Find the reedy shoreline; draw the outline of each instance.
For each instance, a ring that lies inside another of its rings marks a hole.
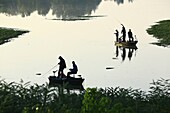
[[[158,23],[154,25],[153,25],[149,28],[147,29],[147,33],[160,40],[157,41],[159,42],[156,42],[152,43],[160,46],[165,46],[165,47],[170,45],[170,20],[163,20],[155,23]]]
[[[30,31],[22,30],[8,28],[4,28],[0,27],[0,45],[10,41],[10,40],[14,38],[18,38],[18,36],[24,34],[24,33],[28,33]]]

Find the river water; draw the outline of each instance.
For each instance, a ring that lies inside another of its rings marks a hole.
[[[147,34],[146,29],[148,28],[156,22],[161,20],[170,19],[170,15],[169,11],[170,1],[168,0],[102,0],[82,0],[81,2],[78,0],[53,0],[36,0],[38,1],[30,0],[31,1],[20,0],[20,2],[13,0],[5,1],[7,0],[0,0],[0,27],[14,28],[26,30],[29,30],[30,32],[12,40],[11,41],[0,46],[0,73],[1,79],[5,79],[7,81],[14,81],[19,82],[21,79],[27,82],[42,84],[48,82],[48,76],[52,75],[52,71],[48,71],[59,62],[57,58],[61,55],[66,61],[67,65],[66,74],[71,65],[71,61],[75,61],[79,68],[79,72],[85,80],[83,84],[86,87],[117,87],[115,86],[125,87],[140,88],[144,90],[149,90],[149,83],[162,77],[166,79],[170,77],[170,49],[150,44],[150,43],[158,41],[155,38]],[[136,35],[138,40],[137,49],[129,53],[129,49],[122,50],[118,48],[119,54],[116,54],[116,48],[114,44],[115,38],[114,32],[117,28],[121,32],[121,24],[123,24],[127,29],[132,29],[132,32]],[[36,73],[43,73],[40,77]],[[56,70],[59,68],[57,67],[52,70]],[[124,53],[124,57],[120,56]],[[105,69],[107,68],[114,68],[112,69]]]

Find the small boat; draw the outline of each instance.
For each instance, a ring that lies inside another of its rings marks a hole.
[[[48,80],[49,78],[49,84],[52,85],[59,84],[60,85],[67,84],[73,86],[82,86],[82,84],[84,80],[79,74],[80,78],[71,77],[59,78],[55,76],[49,76]]]
[[[117,42],[116,40],[115,44],[116,46],[128,48],[137,48],[136,45],[138,42],[139,41],[131,41],[121,42]]]

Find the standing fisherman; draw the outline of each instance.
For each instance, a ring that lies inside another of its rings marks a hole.
[[[123,24],[120,25],[122,25],[122,29],[121,33],[123,34],[123,42],[126,42],[126,30]]]
[[[61,78],[63,77],[64,73],[65,72],[63,72],[66,67],[66,64],[64,59],[63,59],[60,55],[58,59],[61,61],[57,64],[59,64],[58,77]]]
[[[120,41],[119,40],[119,33],[117,29],[115,31],[117,32],[113,34],[117,35],[116,36],[116,42]]]

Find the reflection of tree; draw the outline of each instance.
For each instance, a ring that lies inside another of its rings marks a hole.
[[[52,0],[54,1],[52,5],[53,14],[56,14],[58,18],[66,19],[69,18],[73,18],[78,17],[84,15],[89,15],[93,12],[91,11],[95,11],[95,10],[101,1],[102,0]]]
[[[118,5],[121,4],[125,3],[124,2],[124,0],[114,0]],[[128,2],[133,2],[135,0],[128,0]]]
[[[0,13],[4,13],[10,15],[22,15],[22,17],[28,16],[35,11],[37,11],[39,15],[43,15],[43,16],[47,15],[50,9],[52,9],[53,14],[60,18],[71,18],[79,16],[89,15],[93,12],[91,11],[95,11],[98,5],[100,4],[101,0],[0,0]]]
[[[0,7],[0,12],[5,13],[11,15],[19,15],[19,14],[23,16],[24,18],[24,16],[28,16],[34,11],[34,7],[35,7],[34,3],[27,0],[0,0],[1,8]]]
[[[36,4],[35,9],[36,10],[37,10],[39,15],[41,15],[46,16],[44,15],[48,14],[49,11],[51,6],[51,3],[49,1],[51,0],[35,0],[36,3],[34,4]]]

